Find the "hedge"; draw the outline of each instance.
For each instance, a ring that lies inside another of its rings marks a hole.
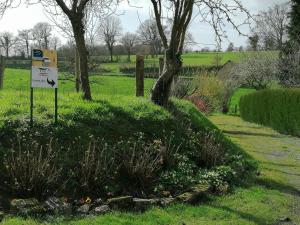
[[[243,119],[250,122],[253,122],[268,126],[282,133],[296,136],[300,136],[300,88],[296,89],[284,89],[268,90],[260,91],[246,95],[242,97],[239,104],[240,108],[240,114]]]

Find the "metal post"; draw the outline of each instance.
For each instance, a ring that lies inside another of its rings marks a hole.
[[[32,128],[33,124],[33,89],[31,86],[30,99],[30,125]]]
[[[55,88],[55,124],[57,124],[58,120],[58,88]]]

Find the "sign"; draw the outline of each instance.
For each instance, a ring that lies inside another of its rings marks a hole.
[[[57,58],[57,52],[53,50],[49,50],[45,49],[43,50],[37,49],[33,49],[32,52],[32,61],[31,82],[31,87],[34,88],[58,88],[58,79]]]

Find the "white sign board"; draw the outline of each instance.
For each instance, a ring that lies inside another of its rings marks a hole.
[[[58,88],[58,70],[57,68],[47,67],[34,67],[33,65],[32,69],[31,80],[31,87],[34,88]]]

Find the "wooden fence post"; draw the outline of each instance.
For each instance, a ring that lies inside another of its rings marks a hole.
[[[144,95],[144,56],[137,55],[136,58],[136,96],[139,97],[143,97]]]
[[[3,56],[1,54],[0,56],[0,89],[3,89],[4,73],[5,65],[5,61]]]

